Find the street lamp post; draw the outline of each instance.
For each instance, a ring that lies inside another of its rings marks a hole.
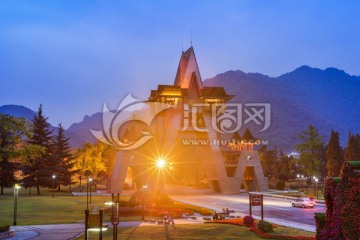
[[[318,178],[315,178],[315,187],[316,195],[316,199],[318,199],[318,189],[317,191]]]
[[[316,188],[315,184],[316,186],[315,181],[317,179],[314,175],[313,177],[313,181],[314,193],[314,199],[316,194],[316,189],[314,188]]]
[[[54,199],[54,183],[56,176],[57,175],[52,175],[52,185],[53,191],[51,192],[53,192],[52,196]]]
[[[18,192],[20,188],[21,187],[17,184],[15,184],[14,189],[14,220],[13,225],[16,226],[17,222],[16,220],[17,216],[17,206]]]
[[[91,203],[91,188],[92,180],[93,180],[91,176],[89,179],[89,186],[90,190],[89,188],[90,194],[90,205]]]
[[[300,176],[301,175],[297,174],[297,179],[298,185],[297,183],[298,186],[297,187],[299,193],[300,184],[299,183]]]
[[[145,213],[144,213],[145,209],[144,205],[145,203],[144,194],[144,190],[147,189],[147,185],[144,185],[142,188],[142,195],[141,193],[142,201],[142,219],[143,221],[145,219],[145,215],[144,217]]]
[[[87,198],[86,197],[87,200],[87,208],[86,208],[88,211],[88,182],[86,185],[86,190],[87,196],[86,194]]]
[[[82,192],[82,186],[81,182],[82,180],[82,176],[80,174],[79,178],[80,184],[79,188],[81,189],[78,191]]]

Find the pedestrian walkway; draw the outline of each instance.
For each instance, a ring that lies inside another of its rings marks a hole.
[[[10,230],[15,230],[16,234],[15,236],[7,239],[8,240],[25,240],[29,239],[36,240],[71,240],[76,238],[84,233],[84,223],[76,223],[74,224],[62,224],[42,225],[20,226],[12,226]],[[148,226],[160,226],[157,224],[148,222],[136,221],[129,222],[120,222],[119,227]],[[175,224],[197,224],[205,222],[202,217],[199,216],[194,219],[190,218],[186,219],[175,219]]]

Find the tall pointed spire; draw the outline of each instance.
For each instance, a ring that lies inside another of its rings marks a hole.
[[[191,30],[190,42],[191,48],[192,46],[192,27]]]
[[[196,80],[199,87],[201,90],[203,87],[202,81],[201,77],[196,58],[194,50],[192,46],[189,49],[182,53],[178,67],[174,85],[179,86],[182,88],[189,88],[190,83],[192,76],[193,72],[195,74]]]

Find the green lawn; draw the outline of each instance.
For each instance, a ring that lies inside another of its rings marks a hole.
[[[253,240],[262,239],[253,233],[249,231],[248,227],[243,227],[231,225],[219,224],[183,224],[175,225],[173,226],[153,226],[131,227],[120,227],[118,230],[118,239],[154,239],[158,240],[165,239],[191,239],[202,240],[215,239],[249,239]],[[108,240],[112,239],[112,229],[110,229],[103,234],[103,239]],[[96,240],[99,233],[90,232],[90,239]],[[82,237],[77,239],[83,239],[83,235]]]
[[[27,195],[28,191],[22,191],[18,198],[17,225],[51,224],[60,223],[67,223],[84,222],[84,211],[86,208],[86,196],[73,196],[68,193],[59,192],[55,194],[55,198],[52,198],[52,193],[43,191],[42,195]],[[0,225],[8,224],[13,225],[14,198],[13,195],[0,195]],[[92,196],[92,204],[89,204],[89,209],[101,209],[105,208],[104,202],[110,200],[111,196]],[[122,200],[128,199],[127,197],[123,197]]]
[[[21,190],[18,200],[18,206],[17,225],[34,225],[49,224],[84,222],[84,211],[86,207],[86,196],[77,197],[65,192],[55,192],[55,198],[52,198],[52,192],[43,190],[41,195],[28,195],[28,191]],[[119,228],[119,239],[216,239],[260,239],[246,227],[232,225],[218,224],[211,224],[180,224],[173,226],[148,226],[125,228]],[[14,198],[11,193],[12,189],[7,189],[7,195],[0,195],[0,225],[13,224],[13,216]],[[278,226],[274,230],[273,235],[308,236],[314,236],[314,233]],[[105,208],[104,202],[110,200],[110,196],[92,196],[92,202],[89,206],[90,209],[101,209]],[[120,221],[133,221],[140,220],[140,216],[131,216],[127,217],[120,217]],[[112,239],[112,228],[104,234],[104,239]],[[90,239],[96,239],[96,233],[92,232]],[[128,200],[130,197],[121,197],[121,200]]]
[[[286,227],[278,225],[275,226],[273,230],[275,231],[271,233],[269,233],[270,235],[279,236],[279,235],[286,236],[299,236],[314,237],[315,235],[315,233],[302,230],[291,228]]]
[[[195,239],[199,240],[204,239],[252,239],[250,240],[262,239],[252,232],[246,227],[227,224],[210,224],[184,224],[172,226],[153,226],[131,227],[119,227],[118,232],[118,239],[186,239]],[[315,233],[308,232],[301,230],[277,226],[271,235],[296,236],[301,236],[314,237]],[[112,239],[112,228],[103,233],[103,240]],[[94,232],[90,232],[89,237],[94,240],[98,238],[98,233]],[[83,236],[77,239],[83,239]]]

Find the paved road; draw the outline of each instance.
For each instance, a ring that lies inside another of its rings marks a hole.
[[[313,209],[309,208],[305,209],[299,208],[292,208],[290,200],[278,199],[276,198],[264,197],[264,219],[274,223],[282,224],[283,225],[311,231],[315,231],[315,227],[314,212],[325,212],[324,205],[315,206]],[[219,211],[224,208],[228,208],[236,212],[234,215],[244,216],[249,214],[249,198],[247,193],[236,195],[222,195],[218,194],[198,195],[172,195],[173,198],[179,201],[190,203],[195,205],[204,206]],[[259,205],[258,207],[253,207],[253,216],[258,219],[260,219],[261,214]]]

